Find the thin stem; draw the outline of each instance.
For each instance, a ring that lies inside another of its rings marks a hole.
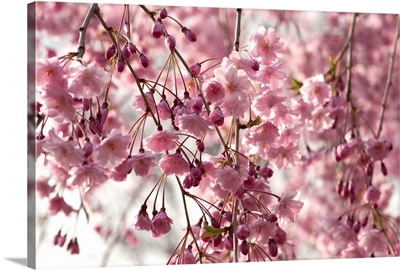
[[[178,177],[176,175],[176,179],[181,190],[182,199],[183,201],[185,214],[187,225],[187,229],[189,230],[199,254],[199,260],[201,264],[202,262],[202,253],[198,244],[190,223],[189,217],[186,200],[185,196],[186,192],[183,187]]]
[[[398,19],[397,24],[392,50],[390,54],[390,59],[389,63],[388,72],[385,88],[384,93],[381,104],[381,108],[379,122],[378,130],[375,138],[379,138],[382,128],[387,99],[389,92],[390,87],[392,83],[392,79],[394,60],[396,52],[397,41],[398,41],[400,34],[400,15],[398,15]]]
[[[85,41],[86,31],[89,24],[91,18],[93,14],[99,11],[99,8],[97,3],[93,3],[90,7],[83,22],[81,27],[79,28],[79,32],[78,47],[77,56],[78,58],[82,58],[85,52]]]

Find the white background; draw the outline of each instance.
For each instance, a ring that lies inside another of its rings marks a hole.
[[[26,17],[28,1],[14,0],[9,1],[3,0],[0,5],[0,47],[0,79],[0,106],[1,112],[0,119],[1,125],[0,136],[1,148],[0,209],[0,269],[27,269],[22,265],[27,255],[26,192],[27,167],[26,154],[26,68],[27,45],[26,40]],[[191,1],[164,0],[154,1],[138,1],[127,0],[123,3],[177,5],[186,5],[236,7],[279,9],[326,11],[349,11],[383,13],[400,13],[400,0],[338,0],[328,1],[306,0],[287,0],[271,1],[261,4],[261,0],[231,1],[217,1],[213,0]],[[289,269],[294,268],[323,269],[348,269],[352,267],[358,269],[377,269],[382,268],[393,269],[395,264],[400,265],[400,258],[386,259],[376,258],[372,259],[303,261],[264,263],[260,264],[252,263],[251,267],[255,269]],[[192,269],[221,269],[222,264],[204,267],[195,265]],[[243,264],[230,265],[229,269],[243,269]],[[135,267],[135,269],[158,269],[161,267]],[[109,269],[130,269],[127,267],[110,267]],[[121,1],[98,1],[98,2],[121,3]],[[170,266],[165,269],[185,269],[183,268]],[[77,2],[89,2],[87,1],[73,1]]]

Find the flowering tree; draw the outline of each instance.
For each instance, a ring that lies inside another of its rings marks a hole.
[[[226,9],[56,3],[37,3],[37,32],[36,101],[32,104],[31,119],[35,129],[36,162],[41,174],[36,183],[36,190],[43,207],[39,232],[43,234],[49,222],[57,217],[57,230],[51,233],[51,243],[73,254],[84,254],[91,240],[79,240],[86,237],[79,228],[90,227],[100,236],[106,249],[99,256],[102,265],[107,265],[112,252],[119,246],[138,254],[140,245],[155,245],[170,235],[164,251],[168,254],[164,263],[173,264],[286,260],[300,258],[319,258],[396,256],[400,255],[399,208],[392,210],[399,187],[398,159],[399,155],[398,111],[399,85],[399,15],[326,13],[319,18],[326,26],[308,34],[300,27],[311,20],[301,12]],[[269,21],[257,21],[261,14]],[[136,258],[135,263],[149,263]]]

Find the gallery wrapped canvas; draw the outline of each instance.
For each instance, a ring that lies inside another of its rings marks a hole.
[[[28,266],[37,268],[242,263],[319,259],[393,257],[400,256],[399,207],[399,14],[386,14],[302,11],[213,7],[93,3],[53,2],[36,2],[28,5],[28,139],[30,176],[28,180]]]

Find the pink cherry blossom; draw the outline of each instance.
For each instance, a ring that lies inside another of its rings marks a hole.
[[[78,166],[85,160],[83,150],[79,148],[77,142],[71,140],[65,141],[61,138],[56,135],[53,129],[49,131],[48,138],[43,146],[44,150],[48,151],[48,155],[54,158],[54,162],[59,166],[69,171],[69,166]]]
[[[40,109],[40,111],[57,121],[62,123],[63,122],[72,120],[75,116],[76,110],[78,107],[76,103],[74,102],[72,96],[65,90],[67,89],[59,86],[60,85],[51,84],[47,84],[41,89],[39,99],[43,105]]]
[[[127,147],[129,143],[130,139],[130,135],[123,135],[114,129],[108,137],[101,141],[100,145],[97,146],[93,151],[93,159],[97,161],[101,165],[105,167],[111,167],[115,165],[122,160],[128,156]]]
[[[176,145],[176,142],[179,138],[179,136],[172,133],[166,130],[162,131],[157,131],[153,133],[149,136],[143,140],[144,147],[146,147],[146,148],[154,153],[160,153],[174,149]]]
[[[387,243],[385,238],[383,234],[377,229],[372,229],[362,234],[360,237],[359,245],[366,249],[367,254],[371,254],[375,252],[384,253],[388,252],[387,251]]]
[[[50,194],[54,192],[55,188],[55,187],[49,184],[48,179],[38,179],[36,182],[36,189],[38,193],[41,198],[49,197]]]
[[[144,113],[148,110],[147,109],[146,103],[142,95],[135,95],[133,98],[132,107],[138,111],[139,112]],[[144,94],[144,96],[149,106],[151,111],[153,112],[157,111],[155,109],[156,105],[153,97],[151,93],[149,92],[148,92]]]
[[[362,258],[367,257],[367,255],[364,249],[357,244],[355,243],[350,243],[347,247],[347,248],[341,251],[341,255],[345,258]]]
[[[297,146],[290,143],[288,146],[284,147],[283,146],[275,147],[269,149],[267,154],[271,161],[276,165],[278,169],[283,168],[287,168],[290,164],[295,165],[297,161],[299,161],[300,160],[299,151]]]
[[[223,113],[219,107],[215,107],[211,112],[209,116],[209,121],[213,123],[216,126],[222,126],[224,123],[224,117]]]
[[[72,169],[71,172],[72,177],[68,180],[67,184],[71,187],[77,187],[82,188],[85,192],[93,185],[98,185],[103,183],[108,180],[105,169],[95,164],[85,164],[78,167]]]
[[[76,238],[72,238],[74,239],[71,239],[67,246],[67,252],[68,250],[71,254],[72,255],[81,253],[80,252],[80,250],[78,242]]]
[[[67,85],[67,79],[66,81],[67,75],[65,69],[60,66],[58,58],[54,57],[52,57],[52,58],[40,60],[37,64],[37,84],[40,85],[46,84],[57,85],[61,87],[66,87]]]
[[[109,81],[109,74],[103,69],[97,66],[96,62],[91,62],[88,66],[76,65],[70,67],[72,81],[69,87],[69,92],[73,93],[75,97],[80,98],[90,98],[99,96],[103,92],[105,84]]]
[[[58,195],[56,195],[56,196],[50,199],[49,202],[49,213],[52,215],[54,215],[60,212],[63,212],[66,216],[70,215],[73,211],[75,211],[70,205],[65,202],[64,198]]]
[[[257,77],[258,81],[260,81],[266,83],[273,89],[277,89],[281,88],[284,84],[284,82],[287,78],[288,77],[286,73],[282,70],[282,63],[280,62],[276,62],[270,65],[260,65],[259,71],[257,73]]]
[[[364,197],[364,201],[367,203],[374,203],[378,201],[381,195],[381,193],[378,188],[375,188],[377,187],[370,185],[365,192]]]
[[[253,243],[257,242],[263,244],[261,245],[266,245],[268,242],[269,238],[274,237],[275,229],[274,231],[275,226],[273,223],[266,221],[261,218],[259,218],[249,226],[250,228],[250,234],[247,240]]]
[[[310,125],[309,129],[315,132],[323,132],[324,130],[331,129],[334,123],[334,118],[333,120],[330,116],[331,109],[324,107],[319,107],[313,111],[311,120],[307,121]]]
[[[224,98],[225,96],[225,91],[222,84],[219,82],[215,80],[211,80],[204,83],[203,83],[202,87],[204,95],[205,98],[212,103],[214,103],[218,102]]]
[[[156,158],[154,155],[147,153],[140,153],[136,155],[133,155],[130,159],[132,160],[132,164],[134,171],[137,176],[141,176],[143,177],[149,175],[149,174],[154,166],[155,168],[156,164],[154,162]]]
[[[259,115],[263,120],[267,120],[272,118],[285,116],[288,112],[288,107],[284,104],[288,98],[280,96],[277,96],[274,91],[266,91],[261,94],[255,97],[252,103],[252,108],[258,116]]]
[[[175,120],[175,124],[181,129],[199,138],[200,138],[205,135],[208,131],[212,130],[210,126],[212,125],[212,123],[198,115],[199,114],[190,113],[192,114],[182,114],[176,117]]]
[[[187,249],[186,248],[183,254],[183,262],[181,263],[186,264],[195,264],[196,262],[196,260],[191,250]]]
[[[373,160],[381,160],[385,158],[388,154],[389,153],[391,148],[389,146],[388,148],[388,143],[385,139],[381,138],[377,139],[371,139],[366,142],[366,145],[368,153]]]
[[[157,238],[162,236],[169,232],[171,229],[171,225],[173,222],[171,218],[169,218],[164,209],[161,210],[155,215],[151,221],[151,226],[152,236]]]
[[[299,213],[304,204],[304,203],[293,199],[297,196],[298,192],[299,191],[295,191],[287,194],[282,194],[278,203],[278,204],[272,206],[271,209],[279,218],[282,218],[289,222],[294,222],[294,220],[295,214]]]
[[[136,228],[134,229],[141,230],[150,231],[151,229],[152,224],[150,219],[146,211],[147,207],[146,205],[142,205],[141,209],[135,218],[135,221],[133,225]]]
[[[238,70],[234,65],[230,65],[226,67],[220,67],[215,69],[214,73],[217,80],[219,82],[224,86],[226,95],[234,95],[240,98],[240,99],[244,99],[244,95],[248,93],[250,89],[250,82],[247,78],[243,70]]]
[[[304,81],[302,86],[299,90],[302,95],[303,99],[307,102],[314,105],[315,106],[320,105],[324,105],[332,96],[331,86],[324,82],[324,78],[322,74],[319,74]]]
[[[188,172],[189,172],[189,163],[184,159],[180,153],[174,153],[176,154],[171,154],[163,156],[160,160],[158,164],[158,165],[162,171],[168,175],[176,174],[177,175],[183,175]]]
[[[260,57],[263,63],[268,63],[272,62],[276,59],[278,54],[280,54],[284,52],[283,44],[280,40],[278,33],[275,29],[271,28],[266,29],[264,26],[260,26],[257,30],[257,32],[251,36],[250,41],[250,46],[249,50],[250,54],[254,57]]]
[[[170,119],[171,115],[171,111],[166,101],[165,100],[161,100],[157,105],[157,111],[159,116],[161,120],[165,120]]]
[[[240,183],[240,178],[239,174],[236,170],[228,166],[221,169],[216,170],[216,183],[218,183],[221,188],[222,189],[230,192],[231,193],[235,193],[239,187]]]
[[[243,140],[245,144],[251,144],[256,146],[261,145],[268,144],[272,144],[279,135],[279,133],[278,129],[275,125],[270,122],[266,121],[259,125],[254,126],[247,130],[243,135]]]

